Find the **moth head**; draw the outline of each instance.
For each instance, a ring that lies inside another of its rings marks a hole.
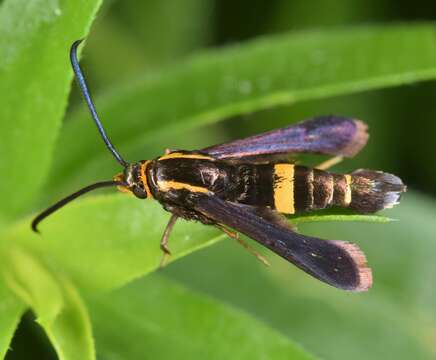
[[[149,195],[147,191],[148,187],[147,180],[145,173],[146,167],[149,161],[141,161],[141,162],[130,164],[124,168],[124,171],[114,176],[113,180],[121,183],[117,187],[119,191],[127,193],[131,193],[137,197],[141,199],[146,199]]]

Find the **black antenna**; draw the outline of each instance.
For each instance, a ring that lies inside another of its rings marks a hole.
[[[39,233],[37,226],[42,220],[78,197],[93,190],[100,188],[114,186],[126,186],[126,184],[120,181],[102,181],[87,186],[73,193],[59,201],[42,212],[34,218],[31,224],[31,227],[34,232]]]
[[[70,60],[77,80],[94,121],[107,147],[119,163],[125,168],[129,165],[120,155],[112,144],[105,132],[103,127],[100,121],[94,105],[89,91],[77,58],[77,48],[83,40],[78,40],[72,44],[70,52]],[[84,194],[99,188],[114,186],[127,186],[127,184],[121,181],[112,180],[108,181],[102,181],[87,186],[73,193],[59,201],[42,212],[34,218],[31,224],[31,227],[34,232],[39,232],[37,228],[38,224],[44,219],[53,213],[78,197]]]
[[[89,91],[77,57],[77,49],[80,44],[83,40],[77,40],[72,44],[70,52],[70,58],[74,73],[75,73],[76,79],[80,87],[85,100],[91,113],[91,115],[100,133],[102,138],[106,145],[109,150],[120,164],[124,167],[126,167],[129,165],[121,156],[117,151],[107,136],[99,118],[91,97],[91,95]]]

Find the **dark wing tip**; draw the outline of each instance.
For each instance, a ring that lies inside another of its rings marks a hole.
[[[347,286],[345,290],[356,292],[360,292],[367,291],[372,285],[372,273],[371,269],[367,265],[367,261],[365,256],[361,249],[356,245],[352,243],[341,241],[330,241],[335,245],[342,249],[348,255],[350,259],[354,264],[356,272],[356,278],[355,283],[351,286]]]
[[[362,149],[366,144],[368,140],[369,136],[368,131],[367,133],[368,126],[361,120],[354,119],[350,121],[352,121],[354,125],[354,134],[349,142],[341,151],[342,155],[348,157],[352,157],[362,150]]]

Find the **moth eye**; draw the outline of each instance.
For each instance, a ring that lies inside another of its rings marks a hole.
[[[147,198],[147,194],[145,190],[138,186],[134,186],[132,189],[133,194],[137,197],[143,199]]]

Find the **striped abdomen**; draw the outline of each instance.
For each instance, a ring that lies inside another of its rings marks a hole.
[[[381,172],[369,170],[361,170],[348,174],[343,175],[286,163],[279,164],[258,165],[258,174],[257,189],[251,189],[255,192],[260,192],[257,196],[257,206],[269,206],[282,213],[290,214],[326,208],[331,206],[348,207],[362,213],[368,213],[378,211],[384,208],[392,206],[399,201],[400,193],[406,190],[400,179],[393,175]],[[248,196],[247,201],[240,201],[254,204]]]
[[[352,195],[351,190],[351,175],[339,175],[316,169],[312,169],[302,166],[290,164],[274,164],[273,167],[273,177],[272,181],[273,193],[273,206],[278,212],[291,214],[306,211],[321,209],[334,205],[344,207],[348,207],[351,202]]]

